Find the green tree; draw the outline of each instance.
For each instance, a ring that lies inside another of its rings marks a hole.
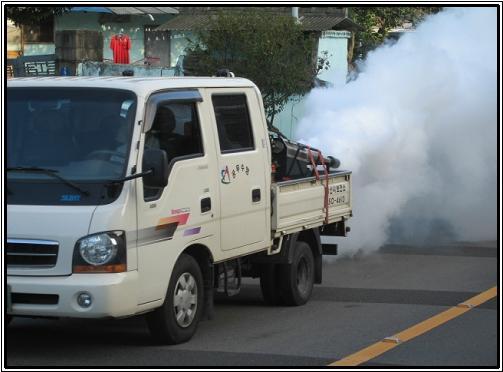
[[[17,25],[35,25],[49,18],[63,13],[69,11],[70,7],[22,7],[6,6],[6,12],[7,18],[13,21]]]
[[[440,11],[442,7],[402,7],[393,6],[389,7],[349,7],[349,16],[364,29],[360,31],[356,32],[351,42],[348,58],[349,62],[353,62],[357,59],[364,59],[368,52],[381,45],[388,36],[390,30],[401,25],[406,22],[410,22],[415,26],[428,15]]]
[[[320,70],[328,67],[327,61],[317,57],[315,37],[304,32],[301,26],[292,17],[272,14],[267,12],[252,12],[222,12],[212,18],[206,30],[197,30],[197,42],[192,42],[184,64],[191,75],[213,76],[218,69],[227,68],[238,76],[250,79],[258,86],[262,94],[268,125],[272,127],[275,115],[281,112],[290,97],[303,95],[311,89],[315,78]]]

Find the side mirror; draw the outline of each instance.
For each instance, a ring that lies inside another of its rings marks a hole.
[[[168,183],[168,166],[167,155],[164,150],[156,149],[149,149],[144,152],[143,156],[142,167],[142,173],[152,169],[153,172],[143,177],[143,182],[147,187],[158,188],[164,188]]]

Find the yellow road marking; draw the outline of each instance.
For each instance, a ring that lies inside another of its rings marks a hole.
[[[475,307],[497,296],[497,288],[496,286],[471,298],[451,308],[392,336],[386,338],[357,352],[328,365],[333,367],[344,366],[356,366],[368,361],[392,349],[401,344],[410,340],[435,328],[465,313]]]

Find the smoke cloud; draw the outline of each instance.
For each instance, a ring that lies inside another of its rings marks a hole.
[[[383,46],[369,54],[356,79],[341,87],[314,89],[307,98],[307,110],[297,129],[296,138],[340,159],[342,169],[353,170],[353,205],[354,217],[350,220],[351,232],[341,243],[345,252],[370,251],[391,240],[420,243],[443,240],[494,240],[497,232],[497,8],[448,8],[422,22],[414,32],[403,35],[396,43]]]

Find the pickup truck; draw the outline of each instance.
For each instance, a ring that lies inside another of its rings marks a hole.
[[[346,224],[351,214],[351,172],[334,169],[334,158],[324,158],[319,151],[291,141],[268,129],[260,91],[251,81],[240,78],[41,77],[10,79],[7,84],[7,155],[6,159],[7,237],[4,258],[7,270],[5,306],[7,324],[15,317],[123,318],[144,313],[150,332],[158,342],[171,344],[185,342],[193,336],[200,320],[212,318],[215,293],[233,295],[239,293],[242,277],[259,278],[264,301],[277,305],[302,305],[310,299],[314,284],[322,282],[322,254],[336,254],[337,245],[321,245],[320,235],[345,236],[349,228]]]

